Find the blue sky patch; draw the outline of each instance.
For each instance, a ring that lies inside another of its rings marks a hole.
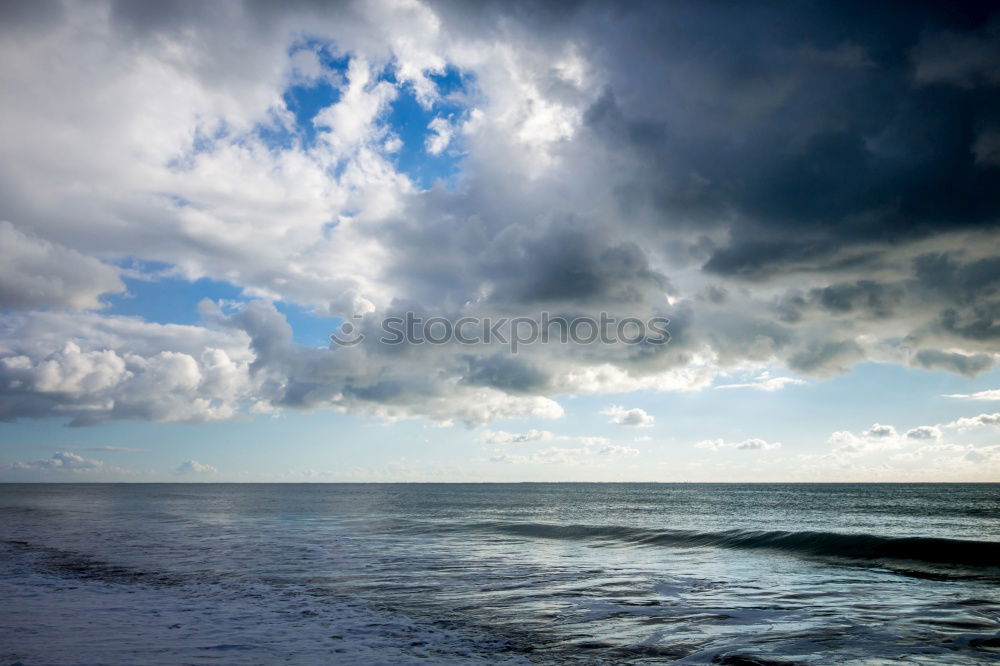
[[[471,74],[450,65],[440,72],[427,75],[436,86],[440,97],[429,109],[419,104],[412,84],[400,84],[394,64],[390,64],[377,74],[376,80],[391,83],[400,90],[382,120],[391,134],[401,139],[402,147],[390,157],[396,169],[407,175],[422,188],[428,188],[442,180],[448,185],[460,170],[462,156],[455,137],[446,149],[435,155],[427,151],[427,140],[436,133],[429,129],[430,122],[439,117],[454,125],[462,121],[468,113],[468,99],[473,79]],[[324,76],[291,85],[281,94],[285,108],[294,115],[294,127],[285,127],[277,118],[256,128],[256,135],[270,148],[280,150],[307,149],[315,145],[318,133],[314,120],[322,110],[340,101],[351,56],[339,54],[333,45],[314,41],[304,41],[289,51],[290,58],[303,49],[316,54],[324,71]],[[335,179],[344,165],[338,165],[331,173]]]
[[[182,278],[162,278],[149,280],[123,277],[127,290],[125,294],[107,296],[103,299],[108,305],[104,313],[113,315],[136,316],[150,322],[165,324],[197,325],[200,321],[197,304],[206,297],[212,300],[241,298],[242,290],[226,282],[204,278],[194,281],[189,281]]]
[[[287,51],[290,58],[303,51],[313,52],[317,57],[323,73],[319,77],[307,80],[301,80],[286,88],[282,95],[284,106],[294,117],[294,127],[285,127],[277,118],[256,128],[256,134],[265,144],[274,149],[289,150],[299,147],[308,148],[314,146],[317,134],[314,119],[321,110],[337,103],[340,99],[350,57],[337,52],[333,44],[319,40],[310,39],[298,43]]]
[[[127,289],[127,293],[107,296],[102,300],[107,304],[103,314],[140,317],[149,322],[164,324],[197,325],[202,322],[197,306],[203,299],[247,302],[247,298],[242,289],[224,281],[203,278],[193,281],[177,277],[159,277],[158,275],[169,271],[172,266],[159,262],[147,262],[134,259],[116,263],[122,267],[151,277],[147,279],[123,276]],[[338,317],[318,315],[310,308],[286,302],[275,302],[276,309],[284,315],[293,331],[293,340],[298,344],[315,347],[327,347],[330,343],[330,335],[337,330],[343,320]]]
[[[344,319],[337,317],[319,315],[308,308],[285,302],[277,302],[274,307],[283,314],[293,331],[293,340],[298,344],[311,347],[329,347],[331,343],[331,334],[337,331]]]
[[[395,166],[423,188],[428,188],[438,181],[448,182],[459,172],[461,165],[461,155],[454,138],[448,148],[436,155],[429,153],[426,148],[428,138],[434,134],[428,127],[432,120],[440,116],[453,125],[464,119],[469,107],[462,98],[467,94],[471,79],[453,67],[448,67],[443,73],[429,75],[437,86],[441,98],[428,109],[420,104],[411,85],[404,85],[391,105],[387,120],[390,129],[402,140],[403,146],[394,157]]]

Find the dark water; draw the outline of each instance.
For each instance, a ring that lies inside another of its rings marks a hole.
[[[288,663],[642,663],[981,664],[1000,660],[1000,484],[950,485],[478,484],[170,485],[0,485],[0,664]]]

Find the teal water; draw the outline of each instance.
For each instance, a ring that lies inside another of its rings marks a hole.
[[[0,485],[0,599],[0,662],[29,664],[160,663],[628,663],[979,664],[1000,659],[1000,484],[326,484],[304,485],[206,484],[127,485]]]

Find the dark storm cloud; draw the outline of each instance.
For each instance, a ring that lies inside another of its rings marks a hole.
[[[820,374],[828,374],[838,372],[842,372],[864,357],[864,352],[858,344],[849,340],[844,341],[824,342],[812,345],[807,349],[795,354],[789,358],[788,364],[791,369],[802,372]]]
[[[774,307],[778,315],[784,322],[793,323],[801,321],[809,313],[818,313],[822,316],[850,315],[856,317],[877,319],[891,317],[904,297],[905,291],[900,285],[882,283],[870,280],[859,280],[854,282],[834,284],[826,287],[812,289],[807,292],[792,290],[784,295]]]
[[[962,264],[955,256],[940,253],[925,255],[917,258],[914,263],[917,281],[925,292],[936,295],[943,305],[937,318],[937,326],[939,331],[961,339],[986,342],[1000,338],[1000,257],[990,257]]]
[[[524,233],[519,230],[498,237],[483,265],[487,279],[497,286],[496,299],[501,302],[508,301],[527,304],[576,304],[591,306],[603,303],[623,307],[648,301],[651,293],[661,294],[669,289],[669,279],[651,268],[646,253],[635,243],[603,243],[597,234],[574,228],[571,222],[558,225],[542,234]]]
[[[990,257],[964,264],[956,256],[945,253],[936,253],[919,256],[914,262],[915,275],[923,289],[945,295],[961,304],[975,303],[981,299],[1000,296],[1000,257]]]
[[[990,369],[993,365],[993,360],[991,356],[986,354],[977,354],[969,355],[945,352],[938,350],[926,349],[918,352],[915,356],[915,361],[917,365],[930,369],[941,369],[968,376],[975,376]]]
[[[468,357],[468,368],[461,382],[475,386],[488,386],[512,393],[535,393],[544,392],[549,382],[549,377],[539,368],[531,364],[527,359],[505,355],[495,355],[484,358],[472,356]]]
[[[707,271],[730,276],[780,275],[789,269],[832,270],[844,246],[869,247],[961,229],[994,229],[1000,212],[1000,170],[995,163],[978,158],[975,148],[983,133],[997,126],[1000,104],[996,64],[980,52],[998,32],[995,14],[983,5],[917,4],[872,6],[853,3],[811,3],[781,8],[765,5],[630,5],[609,17],[607,30],[596,29],[611,77],[608,90],[585,116],[596,137],[634,156],[636,168],[613,185],[621,194],[623,211],[646,205],[658,211],[662,224],[714,226],[738,220],[704,265]],[[949,68],[943,49],[950,46],[960,62]]]

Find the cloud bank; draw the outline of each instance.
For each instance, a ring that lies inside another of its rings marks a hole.
[[[81,426],[118,419],[210,421],[284,409],[332,409],[390,419],[416,416],[475,425],[513,416],[559,418],[562,394],[702,390],[731,369],[758,369],[759,381],[724,386],[779,390],[803,382],[768,372],[824,379],[867,359],[975,376],[995,366],[1000,325],[1000,157],[1000,84],[995,65],[1000,18],[988,9],[933,2],[871,10],[853,2],[781,8],[695,3],[565,4],[416,2],[276,5],[236,2],[159,6],[126,2],[32,3],[10,11],[0,31],[1,84],[6,92],[0,121],[0,285],[0,419],[58,416]],[[408,311],[427,316],[535,316],[542,310],[566,316],[598,314],[670,318],[670,345],[546,345],[512,356],[492,346],[397,347],[373,342],[381,319]],[[168,324],[110,313],[105,305],[137,275],[229,284],[240,298],[207,295],[196,323]],[[320,317],[352,318],[369,339],[354,348],[318,348],[298,343],[286,313],[290,305]],[[631,410],[621,425],[645,425]]]

